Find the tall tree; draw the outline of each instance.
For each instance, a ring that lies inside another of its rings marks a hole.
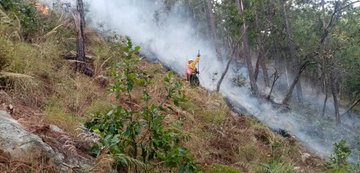
[[[296,73],[300,67],[299,66],[299,59],[297,56],[294,44],[292,40],[293,36],[292,29],[289,22],[289,17],[287,11],[286,3],[284,3],[283,6],[283,11],[285,23],[286,34],[287,42],[289,49],[289,55],[293,65],[296,68],[291,68],[294,69],[292,72]],[[296,86],[296,90],[297,98],[299,102],[302,102],[303,98],[302,93],[301,80],[299,75],[299,79],[297,81]]]
[[[272,28],[272,20],[274,13],[269,11],[273,11],[272,6],[270,1],[255,1],[255,4],[252,10],[255,11],[255,23],[256,39],[256,43],[258,55],[258,59],[257,59],[254,73],[256,82],[257,80],[260,69],[260,67],[263,74],[264,82],[265,86],[270,87],[270,85],[267,67],[266,62],[266,56],[268,55],[269,45],[268,48],[266,43],[267,43],[269,38],[268,35]]]
[[[220,46],[219,41],[216,30],[216,22],[213,7],[213,1],[211,0],[205,0],[206,5],[207,9],[208,22],[209,24],[210,32],[212,40],[214,43],[215,48],[218,60],[221,62],[222,61],[221,44]]]
[[[254,95],[258,95],[258,88],[255,79],[254,71],[253,70],[252,61],[250,53],[250,49],[249,45],[247,28],[245,15],[244,12],[244,7],[243,0],[236,0],[236,3],[238,10],[239,15],[242,16],[243,20],[243,23],[241,28],[240,28],[242,33],[244,34],[242,38],[243,54],[247,66],[251,89]]]

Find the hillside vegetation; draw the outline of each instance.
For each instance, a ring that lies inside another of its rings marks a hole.
[[[137,54],[140,48],[132,45],[131,40],[116,36],[103,38],[90,28],[87,28],[86,35],[88,62],[95,71],[95,77],[90,77],[74,71],[74,61],[66,59],[71,51],[75,51],[75,29],[71,18],[51,12],[45,15],[37,11],[34,5],[18,1],[0,1],[0,80],[2,109],[6,110],[28,130],[42,137],[50,146],[60,148],[67,157],[78,155],[92,159],[96,163],[90,172],[207,172],[211,173],[222,172],[232,173],[239,172],[279,173],[300,172],[326,172],[324,161],[306,151],[292,138],[283,138],[252,118],[243,116],[233,112],[219,94],[192,87],[186,82],[158,64],[151,64]],[[0,172],[56,172],[53,168],[41,159],[27,162],[14,160],[8,155],[0,150]],[[71,142],[70,146],[60,143],[61,139],[48,130],[50,125],[56,125]]]

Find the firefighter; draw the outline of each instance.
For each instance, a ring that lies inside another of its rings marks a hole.
[[[186,78],[189,82],[191,75],[194,75],[198,73],[198,69],[196,67],[200,60],[200,54],[198,54],[196,58],[194,59],[196,60],[190,59],[188,60],[187,65],[186,74]]]

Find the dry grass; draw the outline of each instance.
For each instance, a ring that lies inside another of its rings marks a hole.
[[[41,159],[29,162],[16,160],[12,159],[10,155],[0,150],[0,172],[5,173],[31,173],[56,173],[54,166],[46,162],[45,160]]]

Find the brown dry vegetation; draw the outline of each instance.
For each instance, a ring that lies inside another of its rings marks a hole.
[[[37,160],[39,161],[28,162],[16,160],[13,160],[9,154],[4,152],[0,150],[0,172],[7,173],[30,173],[28,172],[37,173],[47,172],[50,173],[54,173],[56,172],[53,166],[54,165],[49,165],[45,160],[41,159]]]
[[[94,113],[107,111],[114,104],[120,104],[133,107],[135,109],[143,104],[140,99],[143,88],[137,88],[132,96],[135,100],[128,104],[124,99],[121,103],[116,103],[114,97],[108,93],[107,88],[97,83],[97,79],[74,73],[71,62],[64,59],[62,55],[74,50],[74,28],[66,19],[64,24],[51,34],[41,33],[47,37],[35,38],[36,42],[31,43],[20,40],[15,40],[8,37],[10,31],[9,26],[0,24],[0,60],[1,64],[0,87],[12,98],[0,100],[2,104],[15,106],[11,115],[20,122],[29,130],[39,135],[47,143],[70,157],[74,154],[92,158],[87,153],[90,144],[77,136],[81,133],[77,129]],[[176,121],[182,123],[184,136],[189,136],[189,140],[185,142],[185,146],[189,148],[194,156],[197,163],[202,167],[204,172],[216,172],[220,170],[251,172],[258,172],[260,165],[265,164],[272,160],[281,158],[282,163],[298,167],[306,172],[324,172],[323,161],[315,157],[303,162],[300,157],[305,150],[295,141],[282,138],[252,118],[239,115],[230,110],[221,96],[217,93],[209,92],[201,88],[192,88],[186,83],[182,89],[187,97],[187,101],[176,106],[170,102],[165,103],[167,112],[165,122],[169,124]],[[121,53],[112,51],[111,43],[107,43],[93,31],[89,29],[87,33],[88,52],[92,54],[92,66],[95,70],[96,76],[109,74],[107,68],[120,58]],[[150,64],[142,60],[140,65],[150,76],[151,81],[147,89],[154,101],[159,103],[163,101],[166,93],[162,84],[166,71],[160,64]],[[28,163],[13,160],[6,153],[0,152],[0,172],[55,172],[41,160]],[[108,172],[112,159],[105,154],[97,158],[97,164],[93,172]],[[54,124],[63,130],[63,132],[54,132],[48,129],[50,124]],[[62,145],[64,139],[72,141],[73,147],[67,148]]]

